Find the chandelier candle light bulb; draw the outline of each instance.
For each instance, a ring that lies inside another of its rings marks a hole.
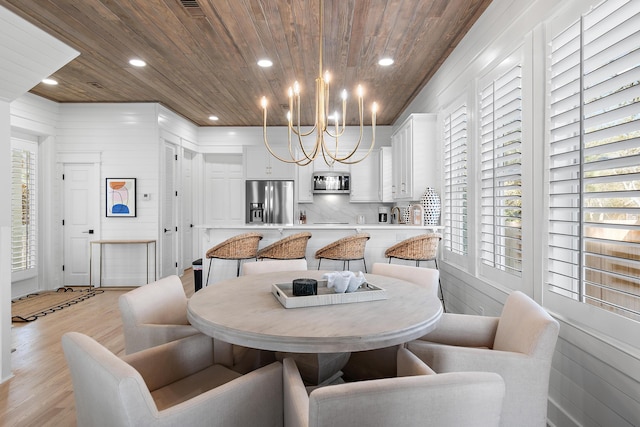
[[[364,102],[364,91],[361,85],[357,86],[359,127],[359,138],[353,147],[344,155],[339,153],[339,138],[344,134],[346,127],[346,111],[347,93],[344,89],[341,94],[342,102],[342,125],[336,111],[333,116],[329,116],[329,85],[331,78],[330,73],[326,70],[323,77],[323,51],[324,1],[320,0],[319,5],[320,36],[319,53],[319,73],[316,79],[315,114],[316,112],[315,122],[311,129],[307,131],[301,130],[300,99],[300,86],[297,81],[288,89],[289,109],[287,114],[288,130],[288,149],[290,158],[284,158],[276,154],[269,145],[267,134],[267,109],[268,103],[266,97],[262,97],[261,104],[263,111],[263,137],[265,145],[270,154],[279,160],[288,163],[294,163],[300,166],[306,166],[316,159],[321,152],[326,163],[330,166],[337,162],[347,164],[359,163],[370,154],[375,144],[375,134],[377,103],[373,103],[371,111],[371,119],[372,137],[370,146],[364,155],[358,159],[352,159],[361,144],[363,136],[364,118],[363,110]],[[302,139],[315,133],[315,141],[312,147],[306,147]],[[303,155],[297,159],[292,141],[292,134],[297,140],[297,146]],[[325,136],[335,142],[332,147],[328,146]],[[334,119],[334,130],[332,135],[329,120]]]

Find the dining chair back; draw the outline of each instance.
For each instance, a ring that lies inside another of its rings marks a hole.
[[[308,427],[333,426],[350,427],[369,426],[378,427],[399,425],[404,426],[463,426],[498,427],[505,391],[504,381],[498,374],[486,372],[469,372],[432,375],[433,371],[427,366],[409,355],[406,349],[400,348],[397,353],[398,374],[403,376],[384,379],[347,383],[313,389],[308,395],[294,361],[288,358],[283,361],[284,414],[284,426],[304,426]]]
[[[199,333],[199,331],[189,324],[187,317],[187,299],[182,282],[178,276],[172,275],[142,286],[121,295],[118,301],[123,327],[125,347],[125,353],[130,354],[151,347]]]
[[[62,337],[62,346],[71,374],[75,400],[78,426],[197,426],[242,427],[250,425],[281,426],[283,421],[282,380],[282,368],[280,363],[274,363],[245,375],[241,375],[223,366],[212,363],[212,340],[202,335],[191,336],[132,354],[121,359],[90,337],[76,332],[69,332]]]
[[[346,378],[354,381],[381,378],[385,378],[394,377],[396,370],[396,354],[397,346],[377,349],[353,353],[348,362],[343,369]],[[436,299],[438,296],[439,270],[428,268],[403,265],[398,264],[374,263],[372,267],[372,274],[395,278],[416,284],[429,290]]]
[[[306,259],[283,260],[264,260],[252,262],[246,262],[243,266],[243,276],[273,272],[288,271],[306,271],[308,267]]]

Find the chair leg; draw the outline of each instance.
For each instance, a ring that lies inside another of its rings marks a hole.
[[[321,264],[322,258],[319,258],[318,266],[318,270],[320,270],[320,266]]]
[[[212,264],[212,259],[209,259],[209,265],[207,277],[205,285],[205,287],[208,286],[210,272]]]
[[[237,277],[239,277],[240,269],[241,265],[241,261],[239,258],[237,261]]]
[[[443,307],[443,311],[446,312],[446,309],[444,297],[440,276],[439,277],[439,285],[440,297]],[[439,270],[436,257],[435,259],[434,257],[434,261],[436,269],[439,271]]]
[[[366,262],[365,258],[362,259],[363,261],[365,272],[366,273],[368,273],[367,269]]]

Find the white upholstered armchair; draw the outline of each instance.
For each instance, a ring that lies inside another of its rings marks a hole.
[[[506,395],[503,408],[501,425],[506,427],[517,426],[521,427],[528,426],[544,427],[546,423],[548,391],[551,361],[559,332],[559,323],[533,300],[521,292],[513,292],[507,299],[500,317],[475,316],[444,313],[435,330],[421,338],[407,344],[407,348],[438,373],[469,371],[486,371],[498,373],[505,379]]]
[[[392,377],[396,375],[396,354],[397,346],[352,353],[350,358],[343,370],[345,378],[349,380],[363,380]],[[410,266],[398,264],[378,263],[374,263],[372,269],[372,274],[380,275],[395,278],[414,283],[429,290],[435,298],[438,298],[439,276],[439,270],[430,268]]]
[[[498,426],[504,395],[504,381],[497,374],[485,372],[473,372],[432,375],[432,371],[404,348],[400,348],[397,354],[398,373],[401,377],[355,382],[316,388],[308,395],[294,360],[287,357],[283,362],[284,418],[284,427],[318,427],[339,426],[343,427],[432,426],[474,426],[481,427]]]
[[[121,359],[88,336],[75,332],[63,335],[62,344],[71,374],[74,391],[78,426],[218,426],[222,427],[269,426],[281,426],[283,421],[282,380],[282,368],[280,362],[276,362],[245,375],[241,375],[221,365],[212,363],[212,340],[203,335],[195,335],[128,355]]]
[[[201,334],[198,330],[189,324],[187,317],[187,299],[182,282],[178,276],[172,275],[142,286],[124,294],[119,297],[119,306],[124,329],[125,353],[129,354],[189,336]],[[213,348],[216,362],[232,368],[237,371],[243,373],[272,362],[276,359],[257,350],[230,344],[221,340],[213,339],[215,344]]]
[[[142,286],[124,294],[119,297],[119,306],[124,329],[125,347],[125,353],[130,354],[151,347],[199,333],[187,320],[187,300],[181,280],[178,276],[172,275]]]

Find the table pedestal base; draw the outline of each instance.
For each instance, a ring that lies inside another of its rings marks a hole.
[[[276,352],[276,359],[281,361],[283,359],[289,357],[295,360],[297,366],[305,385],[313,386],[333,382],[341,375],[341,370],[347,363],[351,354],[350,352],[342,353],[320,353],[316,354],[310,353],[292,353]]]

